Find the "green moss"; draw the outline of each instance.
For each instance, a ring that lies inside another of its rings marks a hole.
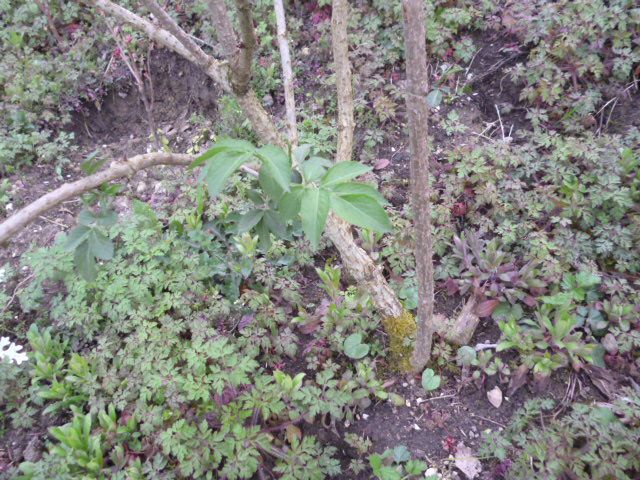
[[[389,345],[390,359],[389,364],[392,369],[399,372],[412,372],[411,359],[413,348],[412,344],[417,330],[416,322],[414,316],[409,312],[405,310],[399,317],[386,317],[382,322],[389,337]]]

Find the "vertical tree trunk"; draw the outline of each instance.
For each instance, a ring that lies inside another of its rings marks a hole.
[[[274,7],[276,16],[277,28],[277,36],[283,74],[284,93],[287,127],[289,140],[292,146],[296,146],[298,142],[297,124],[296,119],[295,102],[292,64],[287,34],[285,13],[283,0],[274,0]]]
[[[426,13],[424,0],[403,0],[405,49],[405,58],[407,77],[406,102],[411,152],[410,168],[411,184],[411,203],[414,219],[416,274],[419,300],[417,318],[417,331],[412,360],[413,370],[421,370],[429,360],[434,329],[433,318],[434,289],[433,282],[433,250],[429,176],[429,158],[428,127],[429,111],[426,99],[428,92],[428,81],[426,43]]]

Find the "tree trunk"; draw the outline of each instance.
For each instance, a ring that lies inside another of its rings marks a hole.
[[[426,45],[426,14],[424,0],[403,0],[405,49],[405,60],[407,76],[406,105],[407,109],[411,155],[410,166],[411,188],[411,203],[414,219],[416,274],[418,293],[417,331],[412,359],[413,368],[417,371],[423,369],[430,357],[432,338],[434,330],[433,319],[434,288],[433,271],[433,249],[429,176],[430,163],[429,158],[428,128],[429,108],[426,99],[428,92],[428,79]]]

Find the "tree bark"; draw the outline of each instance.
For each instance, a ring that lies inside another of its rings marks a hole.
[[[347,28],[349,9],[347,0],[334,0],[332,8],[332,48],[335,68],[338,109],[337,128],[338,132],[336,162],[351,160],[353,145],[353,134],[355,126],[351,65],[348,55],[348,39]]]
[[[292,146],[297,146],[298,140],[294,87],[292,65],[287,33],[285,13],[283,0],[274,0],[274,8],[276,16],[277,28],[277,36],[283,74],[284,93],[288,138]]]
[[[406,104],[407,110],[411,156],[410,165],[411,189],[411,205],[414,218],[416,273],[418,293],[417,331],[411,365],[417,371],[422,370],[429,360],[434,329],[433,318],[434,299],[433,260],[433,242],[432,237],[430,188],[429,181],[430,155],[428,139],[428,129],[429,109],[426,99],[428,92],[428,79],[426,45],[426,13],[424,0],[403,0],[405,49],[405,58],[407,77]]]

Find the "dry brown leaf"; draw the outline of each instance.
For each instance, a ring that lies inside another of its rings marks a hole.
[[[503,399],[503,395],[501,389],[497,386],[491,390],[487,392],[487,397],[489,401],[495,408],[499,408],[501,406]]]
[[[456,451],[455,465],[468,479],[473,480],[483,470],[480,462],[474,455],[471,449],[461,442],[457,444]]]

